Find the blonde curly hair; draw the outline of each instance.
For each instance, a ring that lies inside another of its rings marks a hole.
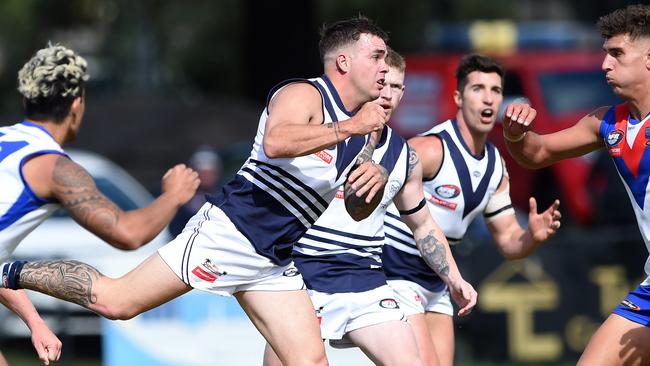
[[[41,99],[64,98],[74,98],[83,94],[83,83],[89,79],[86,60],[68,48],[57,44],[49,44],[46,48],[39,50],[23,67],[18,74],[18,90],[29,102]]]

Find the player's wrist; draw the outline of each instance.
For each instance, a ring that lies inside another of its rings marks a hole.
[[[523,140],[527,134],[527,131],[525,131],[519,135],[515,136],[510,135],[506,130],[505,128],[503,131],[503,136],[506,141],[513,142],[519,142]]]

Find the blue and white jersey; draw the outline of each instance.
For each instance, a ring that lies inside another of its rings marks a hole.
[[[460,242],[472,220],[484,210],[489,200],[500,184],[503,174],[503,164],[498,150],[494,145],[487,143],[484,152],[479,156],[473,155],[462,138],[456,120],[448,120],[423,133],[422,136],[435,135],[441,139],[444,153],[440,168],[434,177],[423,182],[424,194],[429,209],[433,218],[442,229],[451,246]],[[444,283],[424,261],[416,247],[411,231],[400,219],[397,209],[392,205],[387,214],[385,223],[386,243],[383,252],[384,269],[389,279],[403,279],[417,283],[431,291],[438,291],[444,288]]]
[[[45,128],[28,121],[24,121],[14,125],[0,128],[0,263],[10,257],[20,241],[52,214],[60,206],[55,202],[44,200],[36,196],[24,179],[22,168],[25,162],[32,156],[49,153],[64,154],[63,150]]]
[[[381,267],[381,248],[384,243],[384,215],[394,197],[404,184],[407,178],[409,149],[404,139],[385,125],[382,136],[373,154],[373,161],[377,162],[387,169],[389,175],[381,202],[372,214],[364,220],[356,221],[350,217],[345,208],[343,186],[339,189],[336,195],[324,213],[316,222],[300,239],[294,248],[293,257],[296,265],[300,271],[308,288],[316,291],[328,293],[362,292],[386,285],[386,277]]]
[[[265,127],[268,116],[268,105],[272,97],[282,88],[290,83],[301,82],[311,83],[322,95],[324,124],[348,119],[353,115],[345,109],[337,91],[329,79],[324,75],[318,78],[287,80],[274,88],[271,92],[261,116],[251,155],[240,169],[234,179],[225,185],[220,195],[208,197],[208,201],[220,207],[244,236],[249,240],[259,254],[268,258],[279,265],[285,265],[291,261],[292,247],[311,225],[320,217],[336,194],[366,143],[367,136],[353,136],[332,147],[307,156],[271,159],[264,154],[263,143]]]
[[[639,121],[634,119],[630,116],[628,104],[624,103],[611,107],[604,116],[600,126],[599,133],[610,155],[623,182],[632,204],[639,228],[647,248],[650,252],[650,122],[650,116],[646,116],[643,120]],[[650,259],[648,258],[645,265],[645,272],[650,276]],[[649,277],[641,284],[645,286],[650,285],[650,277]]]

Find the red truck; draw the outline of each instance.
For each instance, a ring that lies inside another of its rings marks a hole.
[[[550,133],[573,125],[584,115],[598,107],[618,102],[606,83],[601,66],[604,54],[598,51],[538,51],[534,52],[524,52],[496,58],[506,67],[503,107],[516,98],[523,96],[529,99],[538,112],[534,125],[534,130],[541,133]],[[563,161],[545,169],[534,171],[522,168],[509,156],[503,142],[501,125],[497,124],[489,139],[502,151],[512,180],[511,193],[514,205],[527,211],[529,198],[532,194],[540,199],[541,203],[549,204],[551,199],[560,196],[564,210],[573,221],[582,224],[594,223],[604,207],[601,200],[605,198],[611,198],[618,202],[622,189],[620,182],[612,183],[611,163],[596,164],[604,158],[599,151],[582,157]],[[456,108],[452,96],[456,86],[455,70],[461,55],[407,55],[406,93],[390,124],[406,138],[427,130],[435,124],[455,116]],[[609,195],[610,188],[617,192],[615,196]]]

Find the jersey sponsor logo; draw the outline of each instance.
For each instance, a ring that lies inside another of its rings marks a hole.
[[[617,145],[622,139],[624,135],[623,131],[619,129],[618,129],[611,131],[606,138],[606,142],[609,148]]]
[[[450,184],[446,184],[438,186],[434,189],[437,195],[443,198],[447,198],[447,199],[456,197],[460,194],[461,190],[458,186]]]
[[[334,157],[325,151],[323,149],[322,151],[316,152],[315,155],[328,164],[329,164],[332,162],[333,158]]]
[[[621,301],[621,305],[622,305],[634,311],[639,311],[641,310],[640,307],[627,299],[625,299]]]
[[[455,210],[457,208],[457,204],[455,203],[446,201],[438,198],[434,196],[430,196],[429,201],[430,201],[437,205],[447,208],[451,210]]]
[[[296,267],[291,267],[289,268],[283,272],[283,276],[288,277],[294,277],[298,275],[300,273]]]
[[[210,259],[206,259],[200,266],[196,266],[191,272],[198,277],[203,280],[211,283],[218,279],[220,276],[227,275],[227,272],[223,271],[220,271],[216,265],[212,263]]]
[[[383,308],[390,309],[398,309],[399,307],[396,300],[391,298],[385,298],[387,299],[383,299],[379,302],[379,306]]]
[[[316,309],[315,314],[318,320],[320,326],[321,323],[322,324],[323,315],[322,314],[323,307],[318,308],[320,309]]]
[[[340,199],[344,199],[344,191],[343,187],[340,187],[337,191],[335,197],[335,198]]]
[[[192,271],[193,274],[199,278],[205,281],[212,283],[217,279],[217,276],[215,276],[206,271],[199,266],[196,266]]]

